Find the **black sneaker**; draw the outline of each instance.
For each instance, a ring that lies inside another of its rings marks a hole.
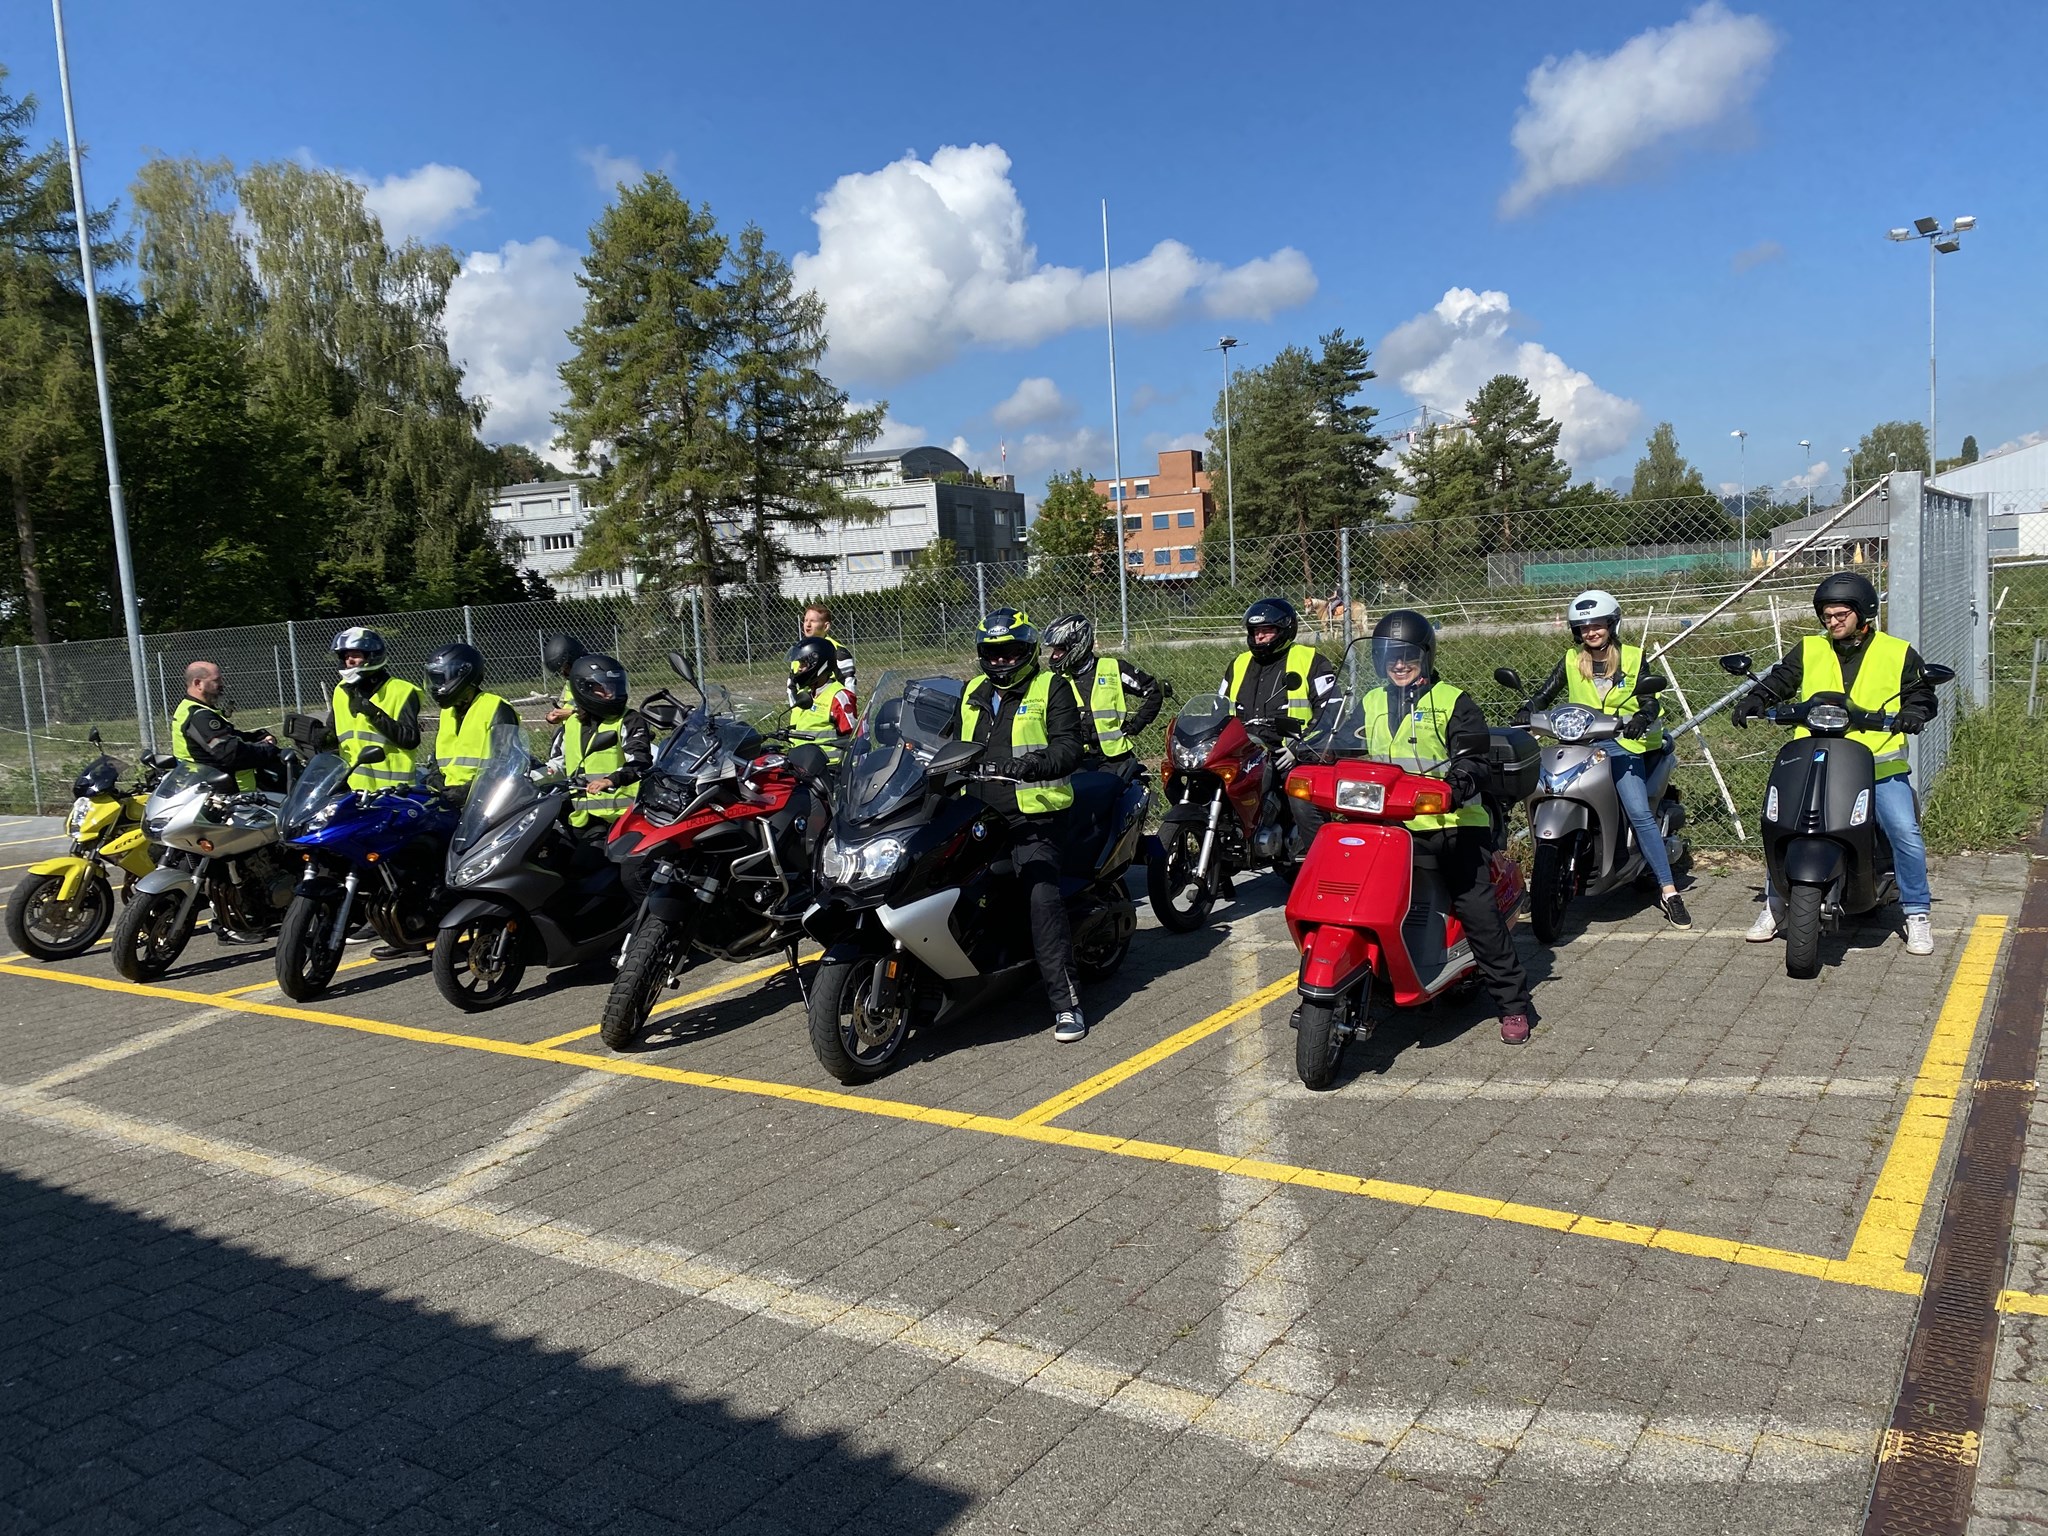
[[[1085,1038],[1089,1029],[1083,1015],[1079,1009],[1069,1009],[1056,1014],[1053,1034],[1056,1041],[1063,1043],[1077,1042]]]
[[[1663,914],[1672,927],[1682,930],[1690,929],[1692,925],[1690,915],[1681,898],[1676,892],[1671,895],[1662,898],[1660,903]]]
[[[425,949],[418,947],[400,947],[380,942],[372,947],[369,954],[372,959],[383,960],[417,957],[428,953]]]

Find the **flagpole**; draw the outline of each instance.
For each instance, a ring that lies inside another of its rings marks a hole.
[[[1114,330],[1113,291],[1107,203],[1105,198],[1102,203],[1102,218],[1105,270],[1105,287],[1112,417],[1114,492],[1112,499],[1117,529],[1121,641],[1122,648],[1128,649],[1129,643],[1127,529],[1125,511],[1127,503],[1120,459],[1120,435]]]

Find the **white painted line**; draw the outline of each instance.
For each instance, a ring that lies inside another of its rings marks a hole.
[[[237,1015],[230,1009],[212,1009],[178,1023],[157,1028],[45,1074],[24,1085],[28,1092],[41,1092],[75,1081],[117,1063]]]
[[[1403,1080],[1389,1077],[1358,1078],[1332,1093],[1312,1093],[1297,1082],[1278,1086],[1281,1097],[1329,1103],[1340,1099],[1442,1101],[1622,1100],[1664,1102],[1680,1099],[1892,1099],[1910,1091],[1911,1080],[1898,1077],[1835,1077],[1790,1074],[1705,1077],[1506,1079],[1445,1076]]]
[[[506,1181],[518,1166],[584,1107],[626,1084],[629,1079],[605,1072],[592,1071],[579,1074],[570,1084],[512,1123],[497,1141],[464,1161],[441,1183],[425,1191],[425,1197],[457,1205]]]

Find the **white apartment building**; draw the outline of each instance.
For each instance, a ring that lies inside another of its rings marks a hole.
[[[569,569],[581,546],[589,510],[583,499],[583,481],[563,480],[516,485],[499,489],[490,507],[491,517],[517,542],[511,552],[516,566],[531,570],[546,580],[560,597],[607,595],[633,592],[638,578],[630,567],[570,576]]]

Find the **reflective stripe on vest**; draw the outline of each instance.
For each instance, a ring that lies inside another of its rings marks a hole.
[[[1018,755],[1050,744],[1046,721],[1054,673],[1040,667],[1014,708],[1011,731],[1011,750]],[[1019,811],[1027,814],[1043,814],[1066,809],[1074,800],[1071,777],[1018,784],[1016,793]],[[961,709],[961,740],[973,740],[992,685],[986,677],[977,679],[964,694]],[[1058,674],[1065,685],[1072,686],[1065,674]]]
[[[1442,778],[1448,767],[1449,750],[1445,732],[1454,706],[1463,691],[1439,681],[1417,699],[1415,708],[1397,731],[1389,722],[1389,690],[1383,686],[1368,692],[1363,703],[1367,751],[1372,758],[1393,763],[1413,773]],[[1414,831],[1431,831],[1454,826],[1487,826],[1491,821],[1485,806],[1476,800],[1446,813],[1418,815],[1404,824]]]
[[[450,709],[442,711],[434,747],[434,757],[445,785],[456,786],[472,782],[489,760],[493,724],[501,707],[508,707],[503,699],[490,693],[478,693],[462,714]]]
[[[615,775],[623,771],[625,763],[622,721],[609,726],[586,727],[580,716],[571,716],[563,725],[564,771],[570,775],[581,773],[591,777]],[[578,794],[569,819],[572,827],[584,827],[596,821],[613,821],[636,801],[631,788],[614,787],[603,792]],[[608,730],[618,731],[620,739],[615,745],[594,753],[584,753],[584,742]]]
[[[842,759],[845,738],[841,735],[832,713],[831,704],[841,690],[836,685],[830,689],[814,689],[808,706],[791,706],[788,716],[788,734],[792,747],[810,745],[818,747],[832,766],[837,767]],[[822,694],[824,703],[818,702]]]
[[[1284,671],[1294,674],[1299,680],[1287,688],[1284,712],[1306,725],[1313,714],[1309,696],[1309,679],[1317,654],[1313,647],[1296,642],[1288,647],[1283,666]],[[1253,659],[1249,650],[1239,654],[1233,662],[1229,678],[1229,695],[1233,704],[1242,705],[1240,693]]]
[[[1081,701],[1089,714],[1100,751],[1105,758],[1113,759],[1128,755],[1134,750],[1122,727],[1128,711],[1127,698],[1123,688],[1119,664],[1112,658],[1097,658],[1090,697]]]
[[[1875,712],[1896,709],[1902,689],[1904,668],[1909,647],[1904,640],[1881,631],[1872,631],[1853,687],[1844,690],[1840,660],[1826,635],[1808,635],[1802,639],[1802,700],[1810,699],[1819,693],[1847,693],[1850,703],[1859,709]],[[1849,732],[1847,738],[1869,747],[1875,759],[1875,775],[1879,780],[1911,772],[1906,740],[1902,733],[1858,730]],[[1795,739],[1811,735],[1803,726],[1795,732]]]
[[[368,791],[412,784],[415,776],[416,757],[413,749],[403,748],[390,741],[356,710],[348,692],[338,683],[332,697],[334,728],[342,758],[350,765],[349,788]],[[415,685],[389,676],[371,697],[371,703],[395,720],[401,715],[408,701],[423,696]],[[385,752],[384,760],[375,764],[356,766],[361,753],[372,744],[381,745]]]
[[[188,696],[178,704],[172,715],[173,735],[173,756],[180,761],[196,768],[209,769],[213,765],[202,763],[193,753],[186,734],[186,728],[191,712],[205,706],[201,702]],[[247,791],[256,788],[256,776],[253,770],[242,770],[234,775],[238,790]]]
[[[1642,647],[1623,644],[1621,648],[1621,666],[1603,700],[1593,679],[1582,675],[1579,663],[1580,653],[1576,648],[1566,653],[1564,668],[1569,702],[1626,719],[1645,706],[1633,690],[1641,677]],[[1627,753],[1636,754],[1657,750],[1664,743],[1661,725],[1654,725],[1641,737],[1619,737],[1611,744]]]

